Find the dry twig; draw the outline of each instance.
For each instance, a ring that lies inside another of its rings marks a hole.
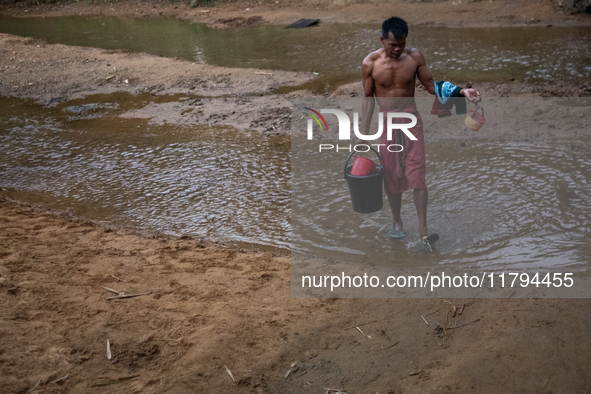
[[[387,350],[398,344],[400,341],[396,341],[396,342],[392,344],[386,348],[384,349]]]
[[[110,342],[108,338],[106,343],[107,351],[107,356],[108,360],[111,360],[112,359],[112,355],[110,347]]]
[[[364,333],[363,332],[359,327],[356,327],[357,330],[364,336],[370,339],[374,339],[371,336],[367,335]]]
[[[36,390],[40,384],[41,381],[40,380],[25,394],[29,394]]]
[[[147,293],[141,294],[135,294],[121,295],[107,298],[107,300],[122,299],[137,297],[142,296],[146,296],[151,294],[151,292]]]
[[[55,380],[49,383],[57,383],[66,379],[70,376],[68,375],[66,375],[62,377]]]
[[[133,375],[125,376],[113,379],[103,379],[99,381],[92,384],[91,387],[98,387],[121,383],[122,382],[139,376],[141,375],[135,374],[137,375]]]
[[[232,373],[226,365],[225,368],[227,372],[233,381],[234,383],[235,381],[235,379]]]

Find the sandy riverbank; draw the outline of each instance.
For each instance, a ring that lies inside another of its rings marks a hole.
[[[39,393],[187,392],[282,393],[324,393],[326,388],[343,389],[346,393],[473,392],[588,392],[591,384],[587,373],[591,343],[585,338],[590,324],[588,300],[411,300],[291,299],[289,256],[237,249],[191,239],[142,235],[78,219],[65,213],[2,199],[0,203],[0,338],[3,344],[0,354],[0,392],[23,393],[36,386]],[[115,300],[106,288],[143,296]],[[454,306],[466,305],[462,314],[448,317]],[[110,342],[113,360],[107,360],[106,340]],[[354,328],[357,324],[370,339]],[[446,335],[437,325],[446,326]]]
[[[272,94],[275,89],[285,86],[299,85],[314,78],[313,73],[306,73],[217,67],[150,55],[63,45],[48,45],[41,41],[4,34],[0,34],[0,95],[34,100],[43,105],[52,105],[92,95],[125,92],[133,94],[148,93],[155,95],[182,95],[199,100],[198,111],[191,112],[196,106],[196,101],[183,102],[172,99],[165,105],[148,106],[127,116],[153,118],[154,123],[162,122],[163,115],[169,123],[186,124],[227,124],[243,129],[248,128],[272,134],[288,132],[289,96]]]

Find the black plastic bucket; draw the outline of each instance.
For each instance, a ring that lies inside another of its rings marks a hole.
[[[370,149],[376,153],[381,164],[376,165],[376,173],[365,176],[355,176],[350,174],[352,166],[348,166],[349,161],[356,152],[352,152],[349,156],[345,164],[344,171],[344,176],[347,181],[350,193],[353,210],[359,213],[369,213],[381,210],[383,206],[383,199],[382,184],[384,172],[381,162],[381,158],[377,151],[372,148]]]

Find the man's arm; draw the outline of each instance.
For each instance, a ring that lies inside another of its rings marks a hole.
[[[371,54],[364,59],[362,67],[363,81],[364,97],[362,103],[362,126],[360,130],[361,134],[368,134],[375,103],[374,93],[374,80],[372,76],[374,62],[371,58]],[[357,143],[366,143],[362,140],[358,140]]]
[[[435,95],[435,85],[433,81],[433,77],[430,73],[422,53],[417,49],[413,49],[413,56],[419,65],[417,68],[417,75],[419,79],[428,92]],[[475,89],[460,89],[460,94],[468,99],[468,101],[473,101],[475,102],[480,101],[480,93]]]
[[[417,76],[419,80],[429,93],[434,95],[436,94],[434,85],[434,81],[432,76],[426,65],[426,61],[421,53],[418,49],[413,49],[412,54],[413,58],[417,61],[418,65],[417,70]]]
[[[413,56],[418,63],[417,74],[420,81],[430,94],[435,95],[434,81],[432,76],[428,69],[427,69],[425,60],[423,56],[419,50],[413,50]],[[480,93],[474,89],[462,89],[459,94],[465,97],[470,101],[476,102],[480,100]]]

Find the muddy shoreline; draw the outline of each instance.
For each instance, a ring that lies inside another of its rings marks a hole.
[[[152,106],[130,116],[151,118],[154,124],[161,124],[163,120],[178,124],[223,124],[274,135],[288,134],[289,97],[300,93],[294,92],[289,95],[277,95],[272,93],[277,88],[302,84],[315,78],[314,74],[272,70],[240,69],[217,67],[139,53],[130,53],[56,44],[48,45],[42,41],[3,34],[0,34],[0,67],[3,71],[0,80],[0,95],[34,100],[42,105],[53,105],[94,95],[122,92],[133,94],[149,93],[154,96],[169,95],[193,99],[184,103],[179,100],[172,104]],[[198,103],[199,111],[188,113]]]

